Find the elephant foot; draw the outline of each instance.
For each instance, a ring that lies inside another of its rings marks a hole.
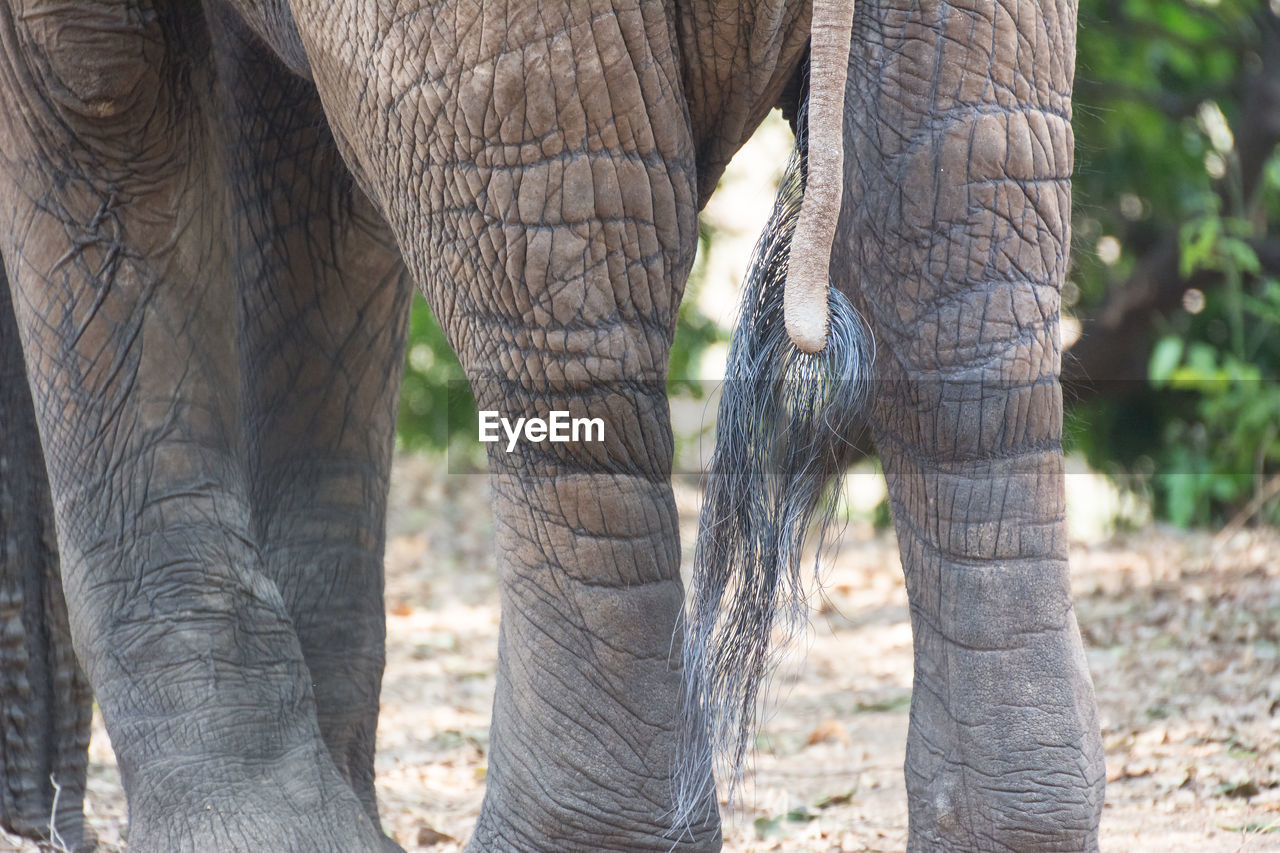
[[[595,834],[581,828],[583,818],[582,814],[545,815],[545,819],[528,820],[529,815],[521,815],[519,820],[509,820],[495,814],[493,809],[486,807],[466,848],[466,853],[494,853],[517,850],[533,853],[602,853],[606,851],[652,851],[656,853],[715,853],[721,849],[721,838],[718,825],[695,828],[679,837],[667,826],[640,827],[611,823],[603,815]]]
[[[232,816],[224,803],[216,807],[217,813],[207,819],[202,816],[166,819],[163,826],[129,827],[129,853],[196,853],[200,851],[225,851],[231,853],[246,851],[277,851],[293,853],[405,853],[397,843],[371,826],[366,818],[354,814],[279,818],[270,814],[272,804],[256,803]]]
[[[923,794],[911,797],[908,853],[1004,853],[1014,850],[1024,853],[1098,853],[1098,801],[1092,801],[1083,779],[1077,775],[1073,783],[1065,778],[1058,789],[1049,789],[1042,783],[1010,788],[1008,779],[984,779],[969,768],[950,767],[923,787]]]
[[[967,649],[952,645],[944,655],[926,629],[917,631],[917,644],[928,651],[918,659],[907,751],[906,777],[909,800],[909,851],[1019,851],[1023,853],[1091,853],[1098,850],[1097,837],[1105,784],[1104,757],[1082,648],[1072,619],[1061,632],[1044,631],[1019,648]],[[939,659],[952,665],[949,672],[935,665]]]
[[[670,791],[669,779],[652,779],[647,785],[609,775],[619,768],[589,761],[573,767],[543,763],[534,773],[526,773],[530,756],[515,757],[521,751],[505,745],[491,753],[484,804],[466,853],[505,853],[516,850],[526,853],[604,853],[610,851],[661,853],[716,853],[722,846],[718,809],[710,791],[702,809],[677,827],[669,801],[654,794]]]
[[[135,843],[131,832],[128,850],[133,851],[224,851],[226,853],[242,853],[246,851],[277,851],[327,853],[404,853],[403,848],[385,836],[378,842],[372,842],[361,833],[341,831],[331,827],[329,831],[317,831],[314,826],[302,824],[292,825],[281,824],[270,826],[259,826],[251,830],[234,827],[218,827],[207,832],[189,832],[183,831],[165,834],[161,837],[145,836]]]
[[[232,777],[227,767],[206,768],[187,762],[173,768],[168,786],[133,791],[130,797],[129,852],[134,853],[200,853],[255,851],[275,851],[293,853],[404,853],[401,847],[383,833],[333,767],[302,760],[284,760],[264,766],[241,766]],[[174,784],[181,777],[186,784]]]

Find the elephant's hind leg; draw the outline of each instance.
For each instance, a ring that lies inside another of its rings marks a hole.
[[[461,357],[481,407],[512,419],[561,411],[603,422],[599,440],[527,441],[490,450],[503,616],[486,799],[471,847],[503,851],[704,850],[720,845],[714,794],[709,785],[689,826],[674,828],[672,774],[682,683],[676,626],[682,602],[676,511],[669,481],[673,449],[664,384],[677,307],[696,243],[693,149],[665,5],[657,2],[533,4],[422,3],[366,29],[355,2],[293,5],[329,119],[394,229],[408,264]]]
[[[55,833],[72,851],[93,846],[92,834],[85,838],[83,808],[92,695],[73,653],[61,585],[51,502],[7,280],[0,266],[0,674],[0,785],[0,829],[49,842]],[[56,793],[57,813],[53,814]]]
[[[333,763],[319,735],[309,674],[281,595],[264,571],[252,529],[236,348],[236,302],[227,253],[225,179],[212,142],[212,67],[206,25],[196,3],[61,4],[11,0],[0,5],[0,251],[8,262],[53,498],[72,635],[111,736],[129,802],[131,851],[295,850],[377,850],[383,842]]]
[[[873,427],[889,485],[911,610],[916,665],[906,761],[911,851],[1008,851],[1078,853],[1096,850],[1105,774],[1096,706],[1070,594],[1061,439],[1059,297],[1069,250],[1071,156],[1070,102],[1075,3],[1028,0],[996,4],[963,0],[926,4],[859,0],[847,106],[859,121],[846,124],[847,162],[858,209],[848,211],[833,260],[847,288],[860,290],[879,349]]]
[[[277,585],[292,619],[312,681],[321,733],[336,765],[377,822],[373,761],[384,653],[383,561],[386,499],[411,286],[388,228],[349,176],[332,140],[314,86],[290,73],[236,19],[222,19],[214,26],[229,129],[225,145],[232,211],[232,254],[242,313],[241,353],[254,529],[267,574]]]

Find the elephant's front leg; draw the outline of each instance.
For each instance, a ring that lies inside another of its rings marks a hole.
[[[11,2],[0,4],[0,250],[12,275],[14,302],[48,468],[73,640],[107,724],[129,802],[130,851],[379,850],[383,840],[335,767],[317,726],[310,676],[281,595],[265,573],[251,524],[236,346],[236,298],[227,258],[225,189],[212,135],[212,61],[202,18],[195,4],[74,5]]]
[[[71,850],[93,846],[92,833],[85,833],[83,808],[92,699],[88,684],[74,656],[60,578],[51,501],[7,279],[0,266],[0,544],[0,622],[4,639],[0,644],[0,718],[10,721],[0,731],[0,830],[46,841],[50,839],[51,810],[56,802],[59,811],[51,823]]]
[[[501,447],[490,454],[502,596],[502,626],[486,800],[472,847],[496,850],[670,850],[677,839],[669,833],[673,748],[681,678],[675,622],[682,603],[676,513],[668,481],[671,446],[663,382],[625,388],[605,384],[528,396],[506,393],[481,400],[520,416],[557,408],[603,420],[606,441],[598,447],[561,453],[527,445],[508,455]],[[713,802],[704,801],[706,808],[675,849],[704,849],[717,841]]]
[[[425,3],[414,13],[376,21],[360,14],[361,3],[293,4],[324,105],[350,160],[391,221],[406,259],[462,358],[481,406],[511,420],[562,410],[603,421],[603,441],[518,442],[491,448],[503,621],[486,801],[472,844],[475,849],[568,851],[705,849],[720,843],[712,793],[682,838],[671,834],[671,779],[681,684],[675,630],[682,599],[675,509],[668,481],[673,450],[663,385],[677,306],[696,242],[692,146],[664,3],[574,4]]]
[[[377,826],[374,756],[385,648],[383,573],[386,502],[405,337],[412,286],[386,224],[353,182],[335,147],[313,85],[289,72],[236,17],[220,14],[213,24],[227,113],[225,151],[231,198],[233,268],[241,303],[241,352],[253,527],[266,574],[279,589],[299,640],[315,696],[317,721],[332,759]]]
[[[910,599],[915,648],[915,677],[906,770],[912,850],[1095,850],[1105,776],[1093,692],[1072,606],[1068,577],[1061,437],[1059,291],[1067,264],[1072,150],[1069,118],[1074,39],[1074,2],[933,2],[859,1],[849,83],[850,184],[859,207],[844,218],[835,264],[862,293],[879,347],[873,427],[889,484]]]

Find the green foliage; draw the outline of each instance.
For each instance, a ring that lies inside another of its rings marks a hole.
[[[1068,419],[1068,444],[1085,452],[1093,466],[1127,476],[1153,495],[1157,515],[1180,526],[1218,523],[1247,505],[1265,478],[1280,469],[1276,428],[1280,415],[1280,286],[1265,274],[1253,245],[1275,233],[1280,207],[1280,162],[1272,151],[1260,187],[1245,187],[1235,143],[1239,133],[1250,130],[1243,104],[1251,77],[1261,69],[1259,19],[1270,14],[1263,0],[1081,0],[1075,126],[1077,145],[1074,265],[1064,301],[1070,311],[1087,316],[1128,279],[1145,254],[1177,235],[1180,276],[1196,281],[1197,290],[1187,292],[1183,307],[1160,320],[1149,357],[1149,388],[1076,408]]]
[[[477,445],[475,405],[464,380],[464,373],[442,330],[424,300],[415,295],[411,312],[405,369],[398,415],[397,436],[399,445],[407,449],[444,451],[453,443]]]
[[[1161,436],[1168,471],[1155,484],[1167,519],[1180,525],[1212,523],[1218,508],[1239,506],[1253,496],[1264,475],[1280,469],[1280,384],[1275,381],[1280,355],[1275,334],[1280,330],[1280,283],[1262,275],[1257,255],[1244,238],[1249,236],[1249,223],[1210,214],[1185,226],[1181,258],[1186,276],[1204,268],[1221,274],[1224,285],[1220,293],[1212,294],[1203,311],[1210,322],[1193,324],[1181,334],[1166,333],[1152,351],[1149,374],[1152,387],[1184,394],[1183,410],[1170,417]]]
[[[874,528],[879,531],[891,530],[893,524],[892,513],[889,499],[887,497],[878,503],[874,509],[872,517],[872,523]]]

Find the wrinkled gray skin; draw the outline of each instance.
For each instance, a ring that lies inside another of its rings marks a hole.
[[[47,465],[72,638],[113,740],[130,804],[130,851],[396,849],[380,832],[371,777],[383,648],[381,556],[387,475],[411,281],[432,304],[473,383],[481,406],[521,415],[563,407],[606,419],[604,444],[535,446],[490,455],[503,615],[487,794],[473,850],[666,850],[681,677],[671,642],[682,600],[667,407],[661,390],[680,296],[695,252],[697,214],[725,165],[799,68],[807,37],[808,3],[616,0],[453,2],[82,2],[4,0],[0,13],[0,238]],[[858,2],[846,100],[846,197],[832,273],[867,318],[878,344],[872,423],[890,486],[916,633],[916,676],[907,764],[911,850],[1094,850],[1104,774],[1093,697],[1069,596],[1062,486],[1058,303],[1068,248],[1073,2]],[[719,847],[711,790],[705,817],[678,839],[677,850]]]
[[[74,657],[62,591],[49,490],[6,279],[0,268],[0,722],[0,826],[20,835],[49,841],[50,820],[56,801],[57,813],[53,822],[65,842],[75,847],[84,837],[82,803],[87,767],[91,697],[88,684]]]

